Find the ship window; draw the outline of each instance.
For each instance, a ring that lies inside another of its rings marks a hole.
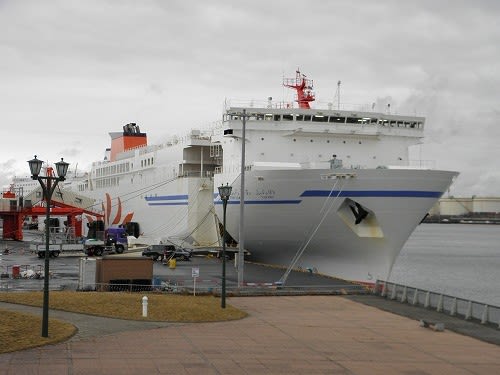
[[[310,141],[312,144],[313,140],[313,139],[311,139]]]
[[[293,115],[291,114],[283,114],[282,117],[283,121],[293,121]]]
[[[265,120],[270,121],[273,119],[273,115],[271,114],[265,114],[264,117]]]
[[[353,123],[358,124],[362,121],[362,119],[355,117],[347,117],[347,121],[345,122],[349,123]]]
[[[296,121],[303,121],[304,117],[303,115],[296,115]]]
[[[280,121],[281,119],[281,115],[274,115],[274,121]]]
[[[390,126],[393,127],[397,125],[397,121],[393,121],[395,120],[391,121],[390,122]]]
[[[345,117],[331,116],[330,115],[329,122],[334,123],[345,123]]]
[[[262,120],[264,119],[264,115],[259,113],[260,114],[256,114],[256,120]]]
[[[293,142],[296,142],[296,139],[293,139]]]
[[[311,121],[312,116],[310,115],[305,115],[304,117],[304,121]]]
[[[326,122],[328,121],[328,117],[327,116],[319,115],[315,115],[314,117],[313,115],[312,121],[315,122]]]
[[[327,140],[327,143],[330,143],[330,140]]]
[[[377,124],[378,123],[378,119],[376,118],[371,118],[370,121],[371,124]]]

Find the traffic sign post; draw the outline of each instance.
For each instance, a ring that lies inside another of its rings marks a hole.
[[[196,280],[199,276],[199,267],[192,267],[193,286],[193,294],[195,297],[196,293]]]

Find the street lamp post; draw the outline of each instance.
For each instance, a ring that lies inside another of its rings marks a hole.
[[[226,308],[226,253],[225,249],[226,245],[226,212],[227,202],[231,194],[232,188],[227,183],[226,186],[222,185],[218,188],[220,197],[223,203],[223,230],[222,253],[222,280],[221,303],[221,308]]]
[[[243,284],[244,260],[244,211],[245,203],[244,205],[245,197],[245,155],[246,133],[246,120],[248,116],[244,108],[241,116],[242,120],[242,135],[241,158],[240,192],[240,206],[239,239],[238,244],[239,242],[238,260],[237,264],[238,268],[238,288],[242,288]]]
[[[60,162],[55,163],[58,177],[48,175],[43,177],[39,175],[42,167],[43,161],[39,160],[35,154],[34,159],[28,161],[33,181],[34,180],[38,180],[42,188],[44,198],[46,202],[45,242],[46,242],[45,252],[44,279],[43,307],[42,328],[42,337],[48,337],[48,317],[49,295],[49,259],[50,253],[49,249],[50,225],[50,204],[53,193],[59,181],[64,181],[68,169],[69,163],[64,162],[62,157]]]

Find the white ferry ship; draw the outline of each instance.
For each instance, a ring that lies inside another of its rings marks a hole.
[[[240,229],[241,172],[243,129],[245,134],[244,246],[252,260],[275,264],[313,269],[320,273],[355,281],[373,283],[377,279],[386,279],[404,243],[432,206],[448,188],[457,173],[410,166],[408,147],[422,142],[425,118],[365,111],[311,108],[310,103],[314,101],[313,82],[297,71],[295,78],[284,80],[284,85],[295,90],[297,95],[295,103],[274,103],[270,97],[264,105],[227,106],[222,121],[209,130],[193,130],[184,137],[173,138],[161,144],[148,145],[146,136],[135,123],[125,125],[122,132],[111,134],[111,148],[107,150],[105,160],[93,163],[92,169],[84,179],[69,181],[68,185],[82,194],[96,198],[105,212],[105,226],[134,223],[142,238],[151,243],[175,239],[198,246],[218,246],[221,242],[219,218],[223,218],[218,186],[229,183],[233,188],[227,208],[227,231],[235,241],[239,241]]]

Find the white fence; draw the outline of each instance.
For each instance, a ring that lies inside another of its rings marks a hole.
[[[382,297],[416,306],[420,306],[453,316],[461,317],[466,320],[473,320],[478,321],[482,324],[488,324],[497,325],[500,329],[500,307],[439,293],[423,290],[417,288],[399,284],[377,280],[374,290],[374,293]]]

